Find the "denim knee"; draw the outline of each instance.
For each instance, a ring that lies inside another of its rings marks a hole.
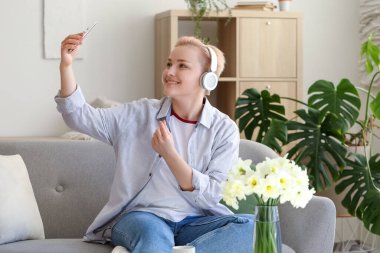
[[[112,243],[115,245],[120,245],[135,253],[149,253],[154,252],[171,253],[174,245],[174,236],[172,231],[162,219],[152,214],[143,212],[133,212],[124,216],[112,229]]]
[[[235,253],[240,253],[253,252],[254,218],[253,216],[246,217],[245,215],[241,216],[239,214],[239,218],[232,222],[224,226],[211,231],[199,237],[190,243],[188,244],[195,246],[197,253],[207,253],[211,252],[226,253],[234,252]]]

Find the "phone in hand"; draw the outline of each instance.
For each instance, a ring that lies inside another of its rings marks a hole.
[[[84,32],[84,36],[83,37],[85,38],[97,24],[97,22],[93,22],[95,23],[90,27],[87,28]]]
[[[84,32],[83,38],[85,38],[97,24],[97,22],[93,22],[95,23],[90,27],[87,27],[87,28]],[[72,49],[69,49],[68,52],[70,53],[75,50]]]

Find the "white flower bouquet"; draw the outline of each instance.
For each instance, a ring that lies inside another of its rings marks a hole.
[[[224,186],[223,199],[227,205],[231,206],[235,209],[239,209],[239,201],[245,199],[249,195],[254,194],[257,204],[255,211],[256,218],[255,227],[254,248],[254,253],[277,253],[281,252],[281,240],[277,204],[289,201],[296,208],[300,207],[304,208],[315,192],[314,188],[309,188],[309,180],[307,172],[290,160],[285,157],[281,157],[273,159],[267,159],[253,167],[251,160],[243,160],[239,158],[238,162],[229,173],[227,181]]]
[[[309,188],[309,179],[306,171],[292,161],[283,156],[275,159],[267,159],[253,167],[251,160],[242,160],[240,157],[238,162],[229,173],[227,181],[224,186],[223,199],[227,205],[231,206],[235,209],[239,209],[238,201],[244,199],[249,195],[254,194],[257,200],[258,205],[276,205],[289,201],[296,208],[300,207],[304,208],[315,192],[314,188]]]

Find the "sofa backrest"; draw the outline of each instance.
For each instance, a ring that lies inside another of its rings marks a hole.
[[[43,222],[45,231],[46,238],[81,238],[84,234],[87,228],[107,201],[110,189],[113,179],[115,164],[115,157],[112,147],[97,141],[78,141],[46,138],[48,139],[0,139],[0,155],[9,155],[20,154],[26,165]]]

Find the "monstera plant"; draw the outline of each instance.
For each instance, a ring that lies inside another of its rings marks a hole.
[[[362,220],[366,228],[376,234],[380,235],[380,153],[370,156],[371,152],[365,156],[355,153],[349,153],[345,143],[349,129],[356,123],[361,123],[363,135],[373,134],[374,119],[380,119],[380,93],[375,96],[371,94],[371,88],[376,76],[380,73],[379,62],[379,49],[372,43],[371,37],[362,45],[362,54],[367,58],[367,69],[376,69],[367,93],[365,120],[358,121],[361,104],[358,88],[347,79],[342,79],[337,85],[325,80],[319,80],[312,84],[308,90],[308,99],[307,103],[290,98],[282,97],[264,90],[260,93],[254,89],[249,89],[243,92],[242,96],[237,99],[235,116],[239,123],[239,128],[248,139],[252,139],[265,144],[281,154],[283,146],[289,145],[288,156],[307,170],[313,186],[317,191],[321,191],[331,186],[333,182],[337,182],[336,192],[340,193],[347,189],[349,190],[342,203],[349,213]],[[305,108],[294,111],[298,118],[285,119],[285,109],[280,101],[284,99],[290,99],[302,104]],[[372,138],[365,138],[369,146]],[[369,107],[372,111],[369,116]]]
[[[244,91],[242,95],[247,97],[238,97],[235,115],[236,119],[239,119],[239,127],[240,131],[244,131],[245,136],[249,139],[251,139],[256,128],[258,131],[256,141],[267,145],[280,153],[282,151],[281,146],[287,142],[287,131],[284,123],[286,120],[284,106],[281,105],[280,98],[277,94],[271,95],[267,90],[263,90],[260,94],[256,89],[249,89]]]
[[[366,70],[368,75],[372,75],[371,81],[366,92],[364,120],[357,121],[361,127],[356,136],[359,140],[358,143],[369,146],[369,151],[363,154],[355,153],[350,153],[346,160],[347,164],[341,174],[337,185],[335,189],[338,194],[348,188],[348,191],[342,202],[343,206],[346,207],[350,214],[355,216],[362,220],[365,227],[370,231],[376,234],[380,235],[380,153],[373,154],[373,147],[372,142],[376,125],[376,121],[380,120],[380,91],[375,95],[371,93],[372,88],[377,76],[380,74],[380,61],[379,57],[380,51],[377,45],[372,42],[372,38],[373,34],[371,34],[368,40],[362,44],[361,55],[366,59]]]
[[[323,80],[319,80],[312,84],[308,90],[309,98],[307,103],[294,100],[305,105],[306,109],[300,109],[294,112],[300,120],[286,120],[285,115],[285,110],[281,103],[281,99],[290,99],[269,94],[266,89],[260,93],[254,89],[247,89],[237,101],[235,116],[239,121],[239,129],[245,133],[246,138],[251,139],[256,128],[257,136],[256,141],[264,143],[281,154],[283,145],[293,143],[288,153],[288,157],[307,168],[314,188],[318,191],[330,186],[334,180],[338,178],[340,169],[344,167],[347,150],[344,144],[344,136],[346,132],[355,122],[359,114],[360,100],[358,93],[353,84],[348,79],[343,79],[336,87],[330,82]]]

